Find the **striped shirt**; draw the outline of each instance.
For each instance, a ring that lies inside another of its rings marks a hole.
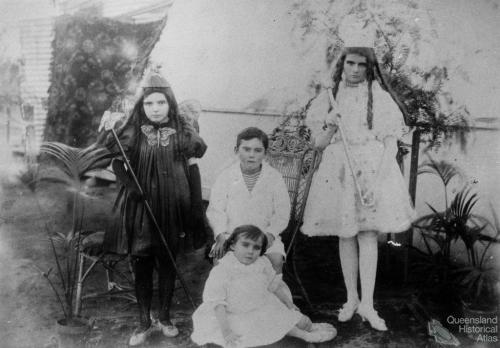
[[[244,181],[249,192],[253,192],[252,191],[259,177],[262,170],[260,168],[260,170],[254,173],[250,174],[245,174],[243,171],[242,173]]]

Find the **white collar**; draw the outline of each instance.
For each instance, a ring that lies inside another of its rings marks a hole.
[[[219,264],[230,269],[241,270],[250,271],[254,269],[256,267],[258,267],[259,262],[259,258],[254,262],[252,264],[246,265],[240,262],[236,257],[232,251],[228,251],[224,256],[224,257],[220,259]]]
[[[366,87],[366,89],[368,84],[367,80],[364,80],[364,81],[357,84],[347,84],[349,83],[345,80],[342,80],[340,84],[343,89],[359,89],[363,87]]]
[[[240,177],[243,181],[243,174],[241,170],[240,163],[239,159],[233,165],[231,169],[231,175],[232,175],[234,179],[240,179]],[[259,178],[266,176],[268,172],[269,174],[270,168],[271,166],[264,160],[262,163],[262,167],[261,169]]]

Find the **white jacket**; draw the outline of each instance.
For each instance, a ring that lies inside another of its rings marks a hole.
[[[211,190],[210,201],[207,210],[207,217],[216,237],[221,233],[231,233],[236,227],[246,224],[251,224],[260,228],[263,232],[273,234],[276,238],[287,227],[290,214],[290,199],[286,185],[280,173],[263,161],[262,170],[252,192],[249,192],[243,178],[239,161],[238,161],[221,172],[217,178]]]

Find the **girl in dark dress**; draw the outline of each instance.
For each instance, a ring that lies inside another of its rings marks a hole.
[[[191,226],[190,217],[192,213],[187,159],[202,156],[206,150],[206,145],[193,128],[178,115],[178,106],[171,88],[165,79],[157,73],[153,73],[145,79],[143,86],[143,94],[136,103],[128,121],[118,132],[119,138],[140,185],[172,253],[176,257],[181,242],[188,241],[196,247],[203,245],[203,241],[192,234],[199,230]],[[106,141],[106,146],[118,156],[113,161],[113,168],[122,185],[115,206],[120,208],[113,224],[106,235],[105,245],[108,250],[118,253],[129,253],[132,258],[133,269],[135,274],[135,291],[139,307],[140,325],[134,332],[128,343],[132,346],[142,344],[153,329],[150,314],[153,290],[153,269],[157,269],[159,290],[159,325],[164,335],[171,338],[178,334],[178,329],[172,324],[169,314],[176,276],[174,266],[143,203],[143,198],[139,193],[118,152],[118,146],[110,133]],[[106,131],[114,127],[111,119],[104,123]]]

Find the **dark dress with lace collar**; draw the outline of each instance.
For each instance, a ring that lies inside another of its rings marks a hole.
[[[193,235],[197,231],[190,226],[191,204],[188,177],[187,159],[193,157],[201,157],[206,150],[206,145],[190,125],[184,124],[179,135],[171,123],[161,124],[145,123],[138,130],[131,125],[127,126],[119,135],[120,141],[131,163],[132,167],[152,209],[153,213],[170,248],[175,255],[178,250],[181,238],[188,244],[202,244],[196,239],[202,236]],[[132,182],[128,173],[129,179],[121,180],[129,182],[121,187],[115,205],[118,209],[113,223],[107,231],[105,245],[108,250],[117,253],[128,253],[134,256],[163,255],[165,251],[160,239],[140,197],[134,191]],[[108,147],[114,151],[118,150],[113,139],[108,138]],[[113,168],[121,166],[124,173],[123,162],[118,164],[114,163]],[[118,157],[113,161],[121,161]]]

